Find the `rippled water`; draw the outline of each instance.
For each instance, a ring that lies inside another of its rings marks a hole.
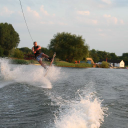
[[[47,76],[48,77],[44,77],[45,71],[41,66],[27,65],[13,65],[8,62],[8,60],[0,59],[1,66],[0,75],[0,128],[128,128],[128,69],[100,69],[92,68],[88,69],[70,68],[61,68],[53,66]]]

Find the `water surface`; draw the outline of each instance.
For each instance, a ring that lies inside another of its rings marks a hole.
[[[91,68],[87,69],[75,68],[61,68],[53,66],[47,76],[48,77],[44,77],[45,71],[41,66],[27,65],[13,65],[8,62],[8,60],[0,59],[1,66],[0,75],[0,128],[128,128],[128,78],[128,69],[107,69]]]

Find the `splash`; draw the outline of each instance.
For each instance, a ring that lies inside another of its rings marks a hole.
[[[60,69],[53,66],[52,68],[51,66],[50,73],[48,73],[47,77],[44,77],[45,71],[46,73],[45,69],[40,66],[30,65],[18,65],[10,64],[10,60],[6,59],[0,59],[0,64],[1,62],[0,68],[1,66],[0,71],[0,78],[4,79],[4,81],[14,81],[16,82],[29,84],[35,86],[37,86],[45,88],[52,88],[52,84],[51,81],[54,81],[58,79],[60,77],[56,77],[59,76],[60,70]]]
[[[104,120],[104,117],[106,110],[107,112],[107,108],[103,107],[102,108],[101,102],[103,101],[99,100],[95,95],[94,97],[94,93],[89,93],[89,94],[84,97],[85,96],[81,96],[78,98],[80,98],[78,102],[77,98],[75,101],[69,101],[71,102],[67,104],[65,108],[63,105],[60,107],[59,114],[56,114],[55,127],[56,128],[99,128]]]

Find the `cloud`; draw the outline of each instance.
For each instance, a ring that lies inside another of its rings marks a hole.
[[[84,24],[93,25],[97,25],[98,24],[98,20],[94,19],[85,18],[81,17],[76,17],[76,18],[80,25],[81,23]]]
[[[15,12],[10,10],[6,7],[3,7],[2,11],[0,13],[1,17],[2,16],[10,15],[14,13]]]
[[[42,5],[40,6],[38,11],[36,11],[29,7],[27,7],[27,14],[25,15],[27,19],[28,22],[30,23],[34,23],[35,25],[35,23],[42,26],[43,25],[56,25],[57,24],[61,26],[66,26],[67,24],[65,20],[64,22],[64,19],[60,17],[56,16],[56,14],[52,13],[54,14],[49,14],[45,9],[44,11],[44,6]]]
[[[103,33],[98,34],[102,37],[106,37],[106,35],[107,34]]]
[[[102,9],[109,8],[113,7],[113,5],[111,1],[112,0],[100,0],[100,2],[97,2],[98,7]],[[97,7],[97,6],[96,5],[96,7]]]
[[[103,30],[99,28],[98,31],[100,32],[104,31]]]
[[[88,11],[77,11],[77,14],[82,15],[90,15],[90,12]]]
[[[27,7],[27,11],[37,18],[41,18],[38,12],[37,12],[33,10],[29,7]]]
[[[112,23],[117,24],[118,20],[116,17],[112,17],[111,15],[104,14],[103,17],[106,18],[108,23]]]
[[[55,23],[51,21],[46,22],[44,21],[39,22],[42,24],[48,24],[53,25]]]
[[[111,4],[111,0],[103,0],[101,1],[109,5]]]
[[[107,14],[103,15],[106,19],[107,18],[111,17],[111,15],[105,15]]]
[[[54,25],[67,26],[68,24],[61,21],[55,20],[57,21],[52,22],[54,21],[41,21],[40,23],[43,25]]]
[[[91,24],[95,24],[95,25],[99,22],[96,20],[89,20],[93,23]]]
[[[45,9],[44,11],[44,6],[42,5],[40,9],[40,10],[43,14],[48,16],[49,15],[47,11]]]
[[[120,20],[120,24],[124,24],[124,21],[122,20]]]
[[[63,22],[59,22],[58,21],[59,25],[66,26],[68,24]]]
[[[118,20],[116,17],[112,17],[113,22],[116,24],[117,24]]]

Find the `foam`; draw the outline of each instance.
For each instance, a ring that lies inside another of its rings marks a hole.
[[[56,117],[55,122],[55,128],[99,128],[104,120],[105,111],[107,111],[107,108],[102,107],[101,103],[103,102],[97,98],[94,93],[90,93],[85,96],[80,96],[79,99],[80,97],[79,102],[77,98],[73,101],[68,102],[68,104],[62,105],[59,110],[59,114],[56,114],[55,117]],[[58,115],[60,116],[57,116]]]
[[[53,66],[51,67],[49,72],[47,76],[45,78],[44,75],[46,71],[45,69],[40,66],[30,65],[18,65],[10,64],[10,60],[8,59],[0,59],[1,67],[0,77],[6,81],[10,81],[10,80],[21,83],[25,83],[35,86],[37,86],[45,88],[52,88],[52,84],[51,81],[54,81],[58,79],[60,77],[58,77],[60,73],[60,69]]]

